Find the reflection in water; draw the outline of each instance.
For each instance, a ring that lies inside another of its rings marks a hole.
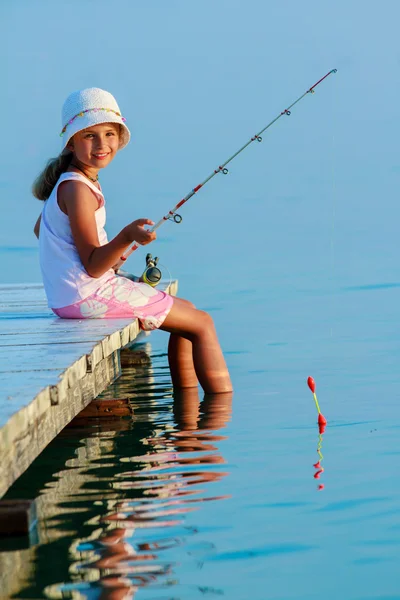
[[[323,434],[325,433],[326,425],[320,423],[319,428],[318,443],[317,447],[318,461],[313,465],[316,470],[314,474],[314,479],[320,479],[325,469],[322,465],[324,458],[322,452]],[[318,486],[318,490],[323,490],[325,486],[321,481]]]
[[[229,472],[221,466],[225,463],[218,444],[226,438],[217,431],[225,427],[230,418],[232,394],[207,395],[201,403],[197,389],[186,390],[172,397],[165,356],[153,356],[152,364],[126,369],[120,379],[104,393],[102,397],[129,397],[134,411],[133,417],[108,423],[105,432],[103,420],[93,436],[78,422],[81,445],[88,447],[96,438],[98,451],[90,456],[79,452],[56,473],[52,472],[52,481],[45,481],[41,499],[41,526],[46,529],[46,548],[58,553],[58,560],[65,563],[63,579],[59,579],[62,569],[55,568],[53,577],[43,559],[40,547],[35,557],[36,567],[29,592],[37,592],[41,580],[40,593],[49,598],[63,598],[113,600],[134,598],[138,589],[151,588],[160,597],[171,598],[176,592],[165,597],[160,589],[177,585],[177,564],[211,549],[204,541],[200,545],[195,543],[196,525],[185,525],[185,516],[199,509],[204,502],[225,499],[227,495],[213,494],[208,484],[219,481]],[[64,537],[61,556],[58,542]],[[74,512],[74,528],[71,522],[71,512]],[[57,531],[54,536],[51,531],[56,525]]]
[[[215,443],[225,438],[210,432],[224,426],[230,414],[231,394],[219,395],[205,398],[200,408],[198,389],[182,392],[174,398],[174,412],[176,427],[147,440],[148,444],[146,454],[123,458],[124,463],[134,463],[136,469],[118,472],[111,488],[123,491],[130,490],[141,496],[132,500],[114,501],[108,503],[109,511],[100,519],[105,531],[100,535],[95,560],[81,563],[77,568],[84,570],[98,569],[99,583],[102,587],[101,599],[133,598],[136,589],[154,583],[168,585],[175,565],[164,558],[167,550],[185,543],[182,535],[175,535],[175,530],[184,526],[184,514],[198,509],[201,501],[222,499],[227,496],[205,496],[205,491],[195,487],[202,484],[219,480],[228,473],[210,470],[210,466],[219,465],[224,462]],[[161,532],[154,537],[152,533],[147,540],[142,530],[167,529],[171,530],[166,538]],[[185,531],[185,537],[194,533],[193,529]]]

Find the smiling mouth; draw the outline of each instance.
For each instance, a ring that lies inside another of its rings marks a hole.
[[[93,156],[97,159],[102,159],[107,157],[109,153],[103,153],[101,154],[94,154]]]

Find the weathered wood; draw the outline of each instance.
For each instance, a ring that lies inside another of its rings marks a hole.
[[[50,388],[47,388],[37,395],[34,401],[26,407],[15,414],[0,431],[0,494],[2,495],[25,470],[56,435],[92,400],[108,387],[121,373],[118,356],[109,356],[98,364],[93,373],[86,373],[82,379],[75,382],[72,386],[64,388],[58,399],[57,404],[52,405],[50,399]]]
[[[128,398],[120,398],[118,399],[96,399],[91,402],[75,417],[79,419],[88,418],[116,418],[133,415],[133,409]]]
[[[42,285],[0,285],[0,498],[53,438],[94,399],[120,375],[120,350],[134,341],[140,331],[137,320],[124,319],[64,320],[56,318],[48,308]],[[173,295],[177,293],[177,281],[158,286]]]
[[[122,367],[128,366],[143,365],[149,364],[151,361],[149,355],[145,352],[141,350],[136,350],[126,348],[128,349],[122,349],[120,353],[120,359]]]
[[[34,500],[20,500],[14,499],[12,500],[0,500],[0,535],[4,536],[27,535],[37,520],[36,504]]]

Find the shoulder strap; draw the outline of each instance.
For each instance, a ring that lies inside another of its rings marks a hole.
[[[60,177],[57,183],[57,187],[61,183],[65,181],[70,180],[80,181],[86,184],[95,194],[100,195],[104,200],[104,196],[101,190],[95,186],[92,182],[85,177],[85,176],[75,172],[64,172]]]

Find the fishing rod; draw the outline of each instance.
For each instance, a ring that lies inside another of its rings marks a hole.
[[[184,204],[212,179],[216,175],[220,173],[227,174],[229,170],[225,167],[246,148],[254,141],[262,142],[261,134],[265,132],[269,128],[284,115],[290,116],[292,108],[308,94],[314,93],[316,87],[326,79],[330,75],[337,72],[337,69],[332,69],[304,93],[263,128],[260,132],[255,134],[252,138],[216,169],[201,183],[192,189],[181,201],[176,204],[174,208],[170,210],[166,216],[162,217],[155,225],[151,227],[150,232],[157,230],[160,226],[168,220],[172,220],[176,223],[180,223],[183,219],[176,211]],[[122,256],[117,264],[117,268],[121,267],[129,256],[140,247],[139,243],[133,241],[133,246]]]

